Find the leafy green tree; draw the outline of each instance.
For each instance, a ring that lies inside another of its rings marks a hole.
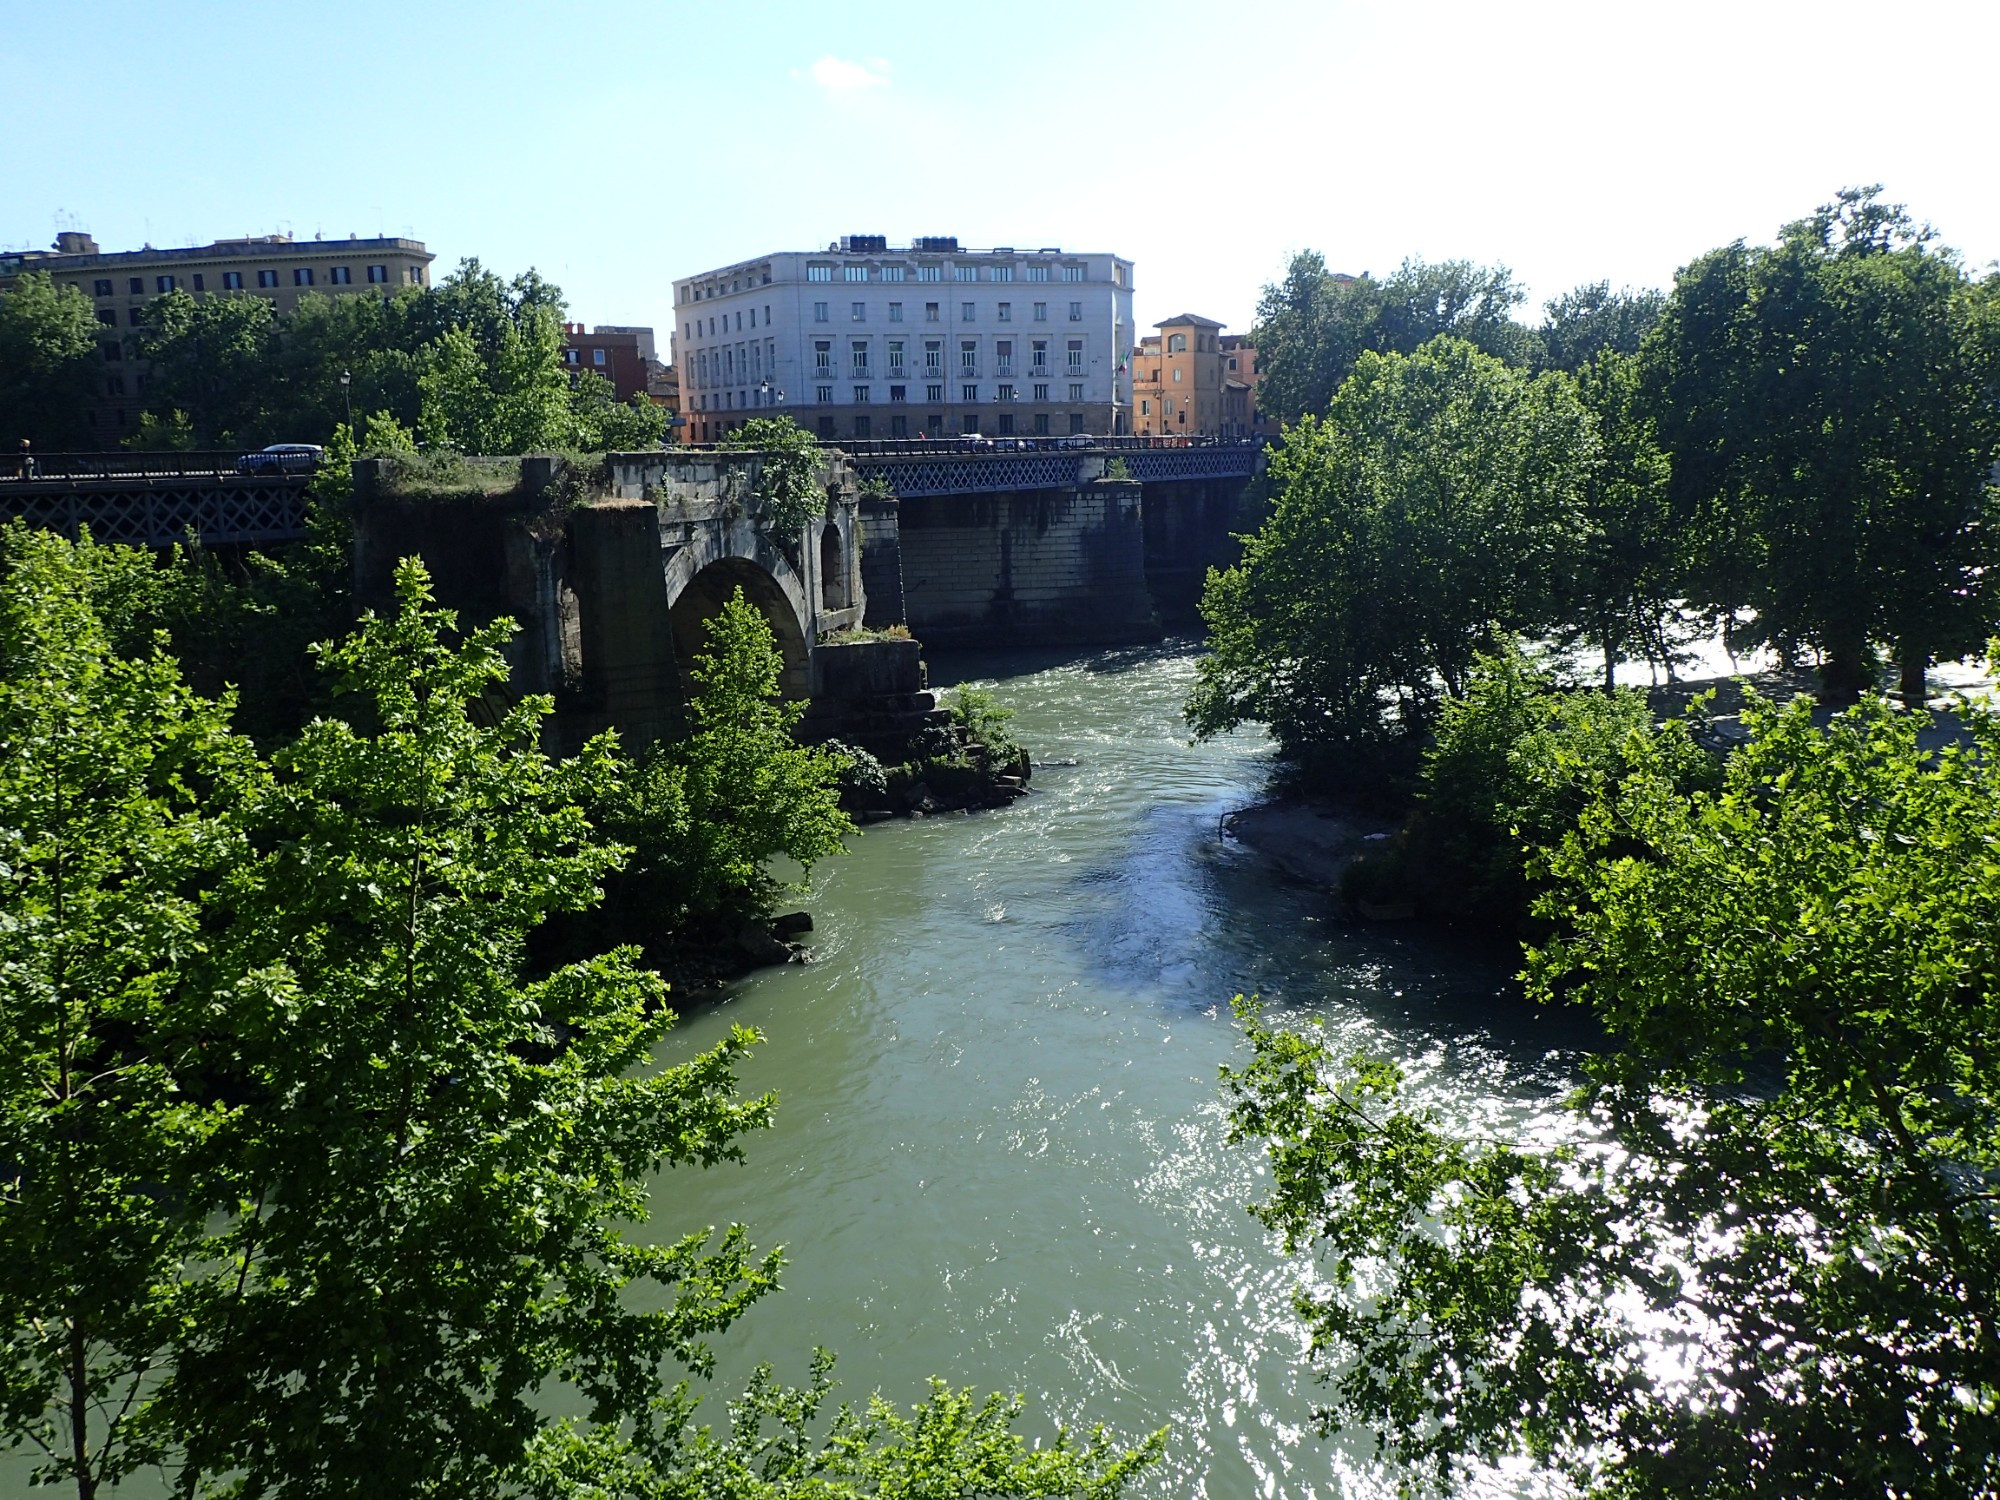
[[[1432,264],[1412,258],[1385,280],[1331,273],[1317,251],[1295,255],[1282,281],[1264,288],[1252,340],[1259,351],[1259,405],[1286,423],[1323,413],[1364,352],[1412,354],[1428,340],[1445,334],[1465,340],[1483,351],[1512,363],[1527,363],[1535,353],[1534,335],[1511,316],[1524,297],[1506,267],[1481,267],[1461,260]]]
[[[1827,693],[1845,701],[1873,682],[1871,647],[1888,641],[1900,660],[1905,702],[1922,702],[1927,664],[1977,648],[1995,623],[1991,467],[2000,453],[2000,387],[1973,286],[1952,255],[1872,189],[1851,190],[1785,230],[1774,248],[1728,246],[1700,258],[1681,273],[1658,337],[1648,348],[1664,446],[1674,455],[1676,504],[1700,550],[1699,586],[1720,609],[1754,609],[1761,633],[1782,650],[1819,649]]]
[[[1568,1125],[1527,1141],[1455,1129],[1405,1094],[1401,1070],[1383,1061],[1346,1061],[1318,1029],[1280,1030],[1249,1014],[1255,1061],[1227,1075],[1236,1137],[1267,1143],[1274,1187],[1254,1212],[1296,1252],[1317,1252],[1324,1279],[1298,1298],[1333,1393],[1321,1427],[1364,1426],[1413,1477],[1449,1487],[1473,1466],[1518,1458],[1563,1474],[1581,1493],[1622,1497],[1985,1496],[2000,1488],[2000,1069],[1999,934],[2000,719],[1971,713],[1969,746],[1924,750],[1914,720],[1873,700],[1820,729],[1808,700],[1746,709],[1749,742],[1729,759],[1719,792],[1686,797],[1664,765],[1641,758],[1543,858],[1554,887],[1541,908],[1564,931],[1528,961],[1532,994],[1584,1004],[1603,1022],[1609,1045],[1587,1061]]]
[[[636,392],[629,402],[618,402],[613,384],[590,370],[575,378],[571,395],[572,413],[577,423],[577,445],[590,452],[634,451],[659,446],[668,420],[666,409],[650,401],[643,392]]]
[[[1540,340],[1540,367],[1579,371],[1604,351],[1630,357],[1637,354],[1645,334],[1661,320],[1668,299],[1653,289],[1612,291],[1608,280],[1583,285],[1546,303],[1544,320],[1537,332]]]
[[[197,1165],[229,1115],[199,1083],[199,1032],[183,1002],[203,947],[200,890],[245,855],[243,835],[227,821],[227,787],[255,760],[227,728],[227,706],[207,703],[181,686],[173,662],[154,646],[129,657],[91,601],[101,596],[129,629],[151,568],[142,552],[70,544],[16,524],[0,532],[0,868],[5,874],[0,946],[0,1248],[0,1446],[26,1442],[44,1455],[36,1477],[90,1499],[163,1452],[146,1400],[161,1354],[186,1325],[188,1290],[182,1274],[208,1247]]]
[[[197,447],[211,448],[251,442],[264,435],[264,379],[278,325],[270,304],[260,296],[196,297],[178,288],[149,303],[138,351],[151,362],[146,401],[152,413],[183,412]]]
[[[1323,420],[1303,419],[1270,465],[1276,498],[1271,518],[1246,544],[1240,565],[1211,573],[1201,606],[1211,635],[1188,710],[1197,734],[1213,734],[1250,720],[1265,721],[1287,748],[1367,744],[1414,736],[1427,726],[1442,691],[1458,691],[1495,627],[1512,634],[1553,623],[1558,584],[1572,566],[1586,484],[1599,455],[1593,425],[1567,377],[1555,373],[1533,379],[1459,340],[1440,337],[1410,356],[1365,354]]]
[[[91,300],[76,287],[55,283],[48,273],[29,271],[19,277],[10,292],[0,298],[0,442],[10,455],[23,437],[44,451],[83,448],[91,444],[85,413],[100,362],[99,337],[117,340],[98,323]]]

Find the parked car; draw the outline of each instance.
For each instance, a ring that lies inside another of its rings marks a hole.
[[[318,445],[295,443],[272,444],[261,450],[240,455],[236,461],[237,472],[247,475],[270,474],[300,474],[312,472],[324,458],[324,449]]]

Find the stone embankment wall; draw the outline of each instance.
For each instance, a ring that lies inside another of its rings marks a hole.
[[[931,644],[1120,644],[1157,639],[1161,631],[1147,587],[1140,484],[1127,480],[1102,479],[1061,488],[903,499],[901,504],[900,547],[905,601],[912,633]]]

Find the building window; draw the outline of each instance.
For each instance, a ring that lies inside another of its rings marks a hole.
[[[1025,280],[1032,282],[1045,282],[1049,281],[1048,268],[1047,264],[1031,264],[1026,267]]]
[[[899,301],[888,303],[888,319],[892,322],[904,322],[903,311],[903,304]]]
[[[934,265],[919,265],[916,269],[916,280],[920,282],[939,282],[942,278],[942,266]]]
[[[997,386],[997,400],[1001,402],[1013,402],[1015,398],[1015,386],[1009,383],[1003,383]]]
[[[865,321],[865,302],[857,301],[851,303],[851,321]]]
[[[1008,375],[1012,373],[1012,360],[1013,344],[1011,340],[1000,340],[995,345],[996,361],[996,375]]]
[[[974,373],[977,369],[977,342],[972,340],[962,340],[960,344],[961,362],[961,368],[963,373]]]
[[[1033,304],[1033,321],[1044,322],[1048,321],[1047,303],[1043,301],[1038,301]]]
[[[126,393],[126,384],[122,374],[109,376],[106,379],[106,395],[113,397],[123,397]]]
[[[203,273],[194,273],[191,277],[191,289],[195,292],[205,292],[205,279]]]
[[[1234,357],[1230,357],[1227,361],[1227,368],[1231,371],[1236,371],[1238,368],[1238,360]]]
[[[926,384],[926,401],[935,404],[942,403],[944,399],[944,386],[940,384]],[[935,426],[938,419],[932,418],[930,425]]]
[[[852,389],[852,404],[869,404],[871,387],[867,385],[854,385]]]
[[[1178,333],[1168,335],[1167,353],[1181,353],[1186,351],[1186,335]]]
[[[961,428],[963,433],[967,435],[977,435],[979,431],[978,420],[976,415],[968,413],[961,418]]]
[[[223,287],[227,290],[242,290],[244,285],[242,273],[233,271],[223,273]]]
[[[122,345],[116,341],[106,341],[101,346],[103,357],[107,362],[120,362],[123,357]]]
[[[907,419],[905,415],[898,414],[891,417],[891,437],[901,439],[907,437]]]
[[[144,321],[145,310],[138,306],[128,308],[128,321],[130,326],[137,327],[142,325]]]
[[[976,321],[976,305],[972,302],[968,301],[961,304],[961,320],[967,322]]]
[[[1046,372],[1048,365],[1048,341],[1040,339],[1032,341],[1031,356],[1031,368],[1038,373]]]
[[[171,275],[161,275],[156,278],[156,291],[163,294],[175,290],[175,278]]]
[[[906,268],[900,265],[888,265],[880,268],[879,279],[885,282],[903,282],[906,278]]]
[[[941,371],[942,357],[942,340],[925,340],[925,367],[928,372],[935,373]]]
[[[822,439],[831,440],[836,436],[835,421],[832,417],[820,417],[818,424],[819,435]]]
[[[295,286],[314,286],[314,270],[309,267],[294,268],[293,274]]]
[[[1084,433],[1084,415],[1080,413],[1070,413],[1069,418],[1069,431],[1071,435],[1080,435]]]
[[[1011,303],[1002,301],[997,306],[997,321],[1011,321]]]
[[[1172,377],[1173,383],[1183,383],[1183,371],[1181,367],[1175,366],[1172,371]]]
[[[961,386],[961,401],[969,404],[978,402],[978,388],[976,384],[966,384]]]
[[[1150,400],[1142,399],[1140,403],[1141,413],[1142,416],[1150,415]]]
[[[1011,436],[1014,432],[1014,416],[1010,413],[1003,413],[998,416],[998,434],[1005,436]]]
[[[1010,264],[994,265],[989,268],[989,280],[996,282],[1012,282],[1014,278],[1014,267]]]
[[[1037,402],[1046,402],[1050,399],[1049,392],[1049,385],[1045,383],[1035,383],[1032,388],[1032,399]]]
[[[866,373],[869,368],[869,347],[866,341],[856,340],[851,343],[851,362],[853,370],[860,373]]]
[[[871,435],[871,418],[866,415],[856,415],[853,420],[853,436],[858,439],[868,439]]]
[[[905,344],[902,339],[888,341],[888,363],[892,375],[901,373],[905,362],[904,352]]]
[[[898,384],[889,386],[889,399],[891,403],[901,403],[907,400],[906,392],[908,388],[904,385]]]
[[[1068,282],[1083,282],[1086,278],[1086,268],[1081,265],[1066,265],[1061,268],[1061,280]]]
[[[821,385],[816,387],[816,404],[833,404],[833,387],[829,385]]]
[[[816,301],[813,305],[815,323],[825,323],[830,321],[829,303],[825,301]]]
[[[944,416],[940,413],[933,413],[926,417],[924,432],[926,437],[941,436],[944,430]]]
[[[607,351],[601,348],[591,350],[593,366],[604,367],[607,362]]]
[[[579,351],[573,348],[566,348],[564,352],[564,363],[573,367],[579,365]]]
[[[977,280],[977,266],[960,264],[954,267],[954,275],[956,280],[960,282],[972,282]]]
[[[1079,382],[1071,382],[1068,387],[1068,399],[1072,402],[1080,402],[1084,400],[1084,385]]]
[[[1069,321],[1083,321],[1083,304],[1079,301],[1071,301],[1069,305]]]
[[[925,321],[932,323],[940,322],[940,304],[936,302],[926,302],[925,307],[926,312]]]
[[[342,285],[351,285],[351,268],[344,266],[330,267],[329,279],[331,284]]]
[[[1050,431],[1049,414],[1045,412],[1034,413],[1034,434],[1039,435],[1048,435]]]
[[[410,284],[420,286],[424,285],[424,269],[420,266],[411,266],[408,271],[408,280]]]
[[[858,265],[850,264],[843,267],[843,279],[848,282],[867,282],[869,278],[869,271],[867,265]]]
[[[827,282],[832,280],[833,267],[829,264],[814,263],[807,266],[807,280],[813,282]]]
[[[144,282],[142,277],[130,277],[128,283],[128,294],[133,295],[144,295]]]
[[[369,284],[385,284],[388,280],[388,273],[386,265],[378,264],[371,264],[366,267],[366,279]]]
[[[99,323],[116,328],[117,323],[117,315],[114,309],[98,309],[96,316]]]
[[[1067,366],[1073,372],[1080,372],[1084,365],[1084,341],[1080,339],[1069,339],[1067,343]]]
[[[94,295],[101,297],[113,296],[113,282],[109,279],[97,279],[94,283]]]

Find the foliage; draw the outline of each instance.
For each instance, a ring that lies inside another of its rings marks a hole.
[[[261,388],[278,328],[271,304],[262,297],[196,297],[178,288],[148,303],[137,350],[150,364],[146,399],[149,414],[183,413],[190,427],[193,448],[220,448],[240,434],[253,430],[267,396]],[[328,390],[328,399],[337,400],[337,392]]]
[[[1425,752],[1417,808],[1376,869],[1362,875],[1422,901],[1433,910],[1516,929],[1525,921],[1537,883],[1530,881],[1526,852],[1559,842],[1593,802],[1643,762],[1684,795],[1716,783],[1721,763],[1697,743],[1690,720],[1655,724],[1642,692],[1559,692],[1509,643],[1478,659],[1462,695],[1445,700],[1433,743]]]
[[[564,1427],[547,1432],[537,1455],[533,1500],[582,1500],[611,1495],[641,1500],[862,1500],[866,1497],[982,1496],[1000,1500],[1115,1500],[1163,1448],[1164,1431],[1122,1452],[1100,1428],[1092,1428],[1080,1446],[1063,1430],[1049,1444],[1032,1446],[1011,1429],[1023,1410],[1022,1400],[991,1395],[982,1400],[933,1379],[928,1397],[904,1414],[877,1393],[860,1413],[843,1405],[818,1436],[814,1431],[831,1389],[832,1358],[822,1351],[815,1356],[810,1383],[802,1389],[778,1386],[768,1365],[759,1367],[744,1394],[730,1403],[730,1428],[726,1436],[692,1424],[686,1402],[666,1399],[656,1405],[656,1426],[633,1437],[607,1428]]]
[[[1201,606],[1212,636],[1188,709],[1198,735],[1215,734],[1252,719],[1266,722],[1285,747],[1374,745],[1419,734],[1433,715],[1440,690],[1459,690],[1492,630],[1529,631],[1558,619],[1557,586],[1573,567],[1586,485],[1600,457],[1593,425],[1567,377],[1555,372],[1533,379],[1456,339],[1440,338],[1410,356],[1366,353],[1322,420],[1307,418],[1291,431],[1270,465],[1277,496],[1270,520],[1246,542],[1240,565],[1211,573]]]
[[[991,763],[997,767],[1011,765],[1020,757],[1021,749],[1008,727],[1015,711],[1004,706],[988,691],[967,685],[955,687],[945,706],[953,722],[962,727],[971,741],[987,748]]]
[[[755,451],[760,455],[755,497],[767,514],[769,534],[782,541],[795,542],[804,534],[806,526],[826,513],[826,494],[822,487],[824,466],[817,439],[789,416],[751,418],[719,442],[722,448]]]
[[[88,447],[92,443],[84,412],[101,361],[99,336],[117,342],[97,321],[92,301],[74,286],[56,283],[47,272],[24,272],[0,301],[0,447],[10,456],[24,437],[43,452]]]
[[[1988,1495],[2000,1486],[2000,1215],[2000,1077],[1995,935],[2000,932],[2000,720],[1971,713],[1968,745],[1923,751],[1915,720],[1872,700],[1822,729],[1804,701],[1745,709],[1750,741],[1729,760],[1719,792],[1685,797],[1662,762],[1641,754],[1545,858],[1552,889],[1541,908],[1565,933],[1529,959],[1531,992],[1588,1005],[1610,1037],[1572,1102],[1569,1134],[1530,1144],[1463,1133],[1405,1097],[1395,1066],[1337,1059],[1324,1032],[1275,1030],[1248,1011],[1255,1061],[1227,1075],[1236,1137],[1267,1142],[1274,1189],[1253,1211],[1295,1250],[1322,1254],[1322,1287],[1298,1296],[1334,1396],[1320,1425],[1365,1424],[1418,1481],[1463,1479],[1467,1466],[1519,1455],[1562,1472],[1585,1493],[1625,1496]]]
[[[142,411],[134,430],[119,445],[128,450],[143,452],[189,452],[197,447],[198,437],[188,413],[177,408],[164,411]]]
[[[1106,466],[1105,477],[1110,480],[1130,482],[1133,477],[1129,464],[1122,456],[1114,456]]]
[[[1330,273],[1318,252],[1303,252],[1293,257],[1281,282],[1264,287],[1251,340],[1258,350],[1260,408],[1287,424],[1326,412],[1337,390],[1367,352],[1410,355],[1439,335],[1463,339],[1489,355],[1517,364],[1529,363],[1535,352],[1535,336],[1511,316],[1524,297],[1505,266],[1481,267],[1461,260],[1433,264],[1410,258],[1386,279]]]
[[[245,855],[243,834],[227,818],[227,793],[252,759],[227,727],[227,708],[191,695],[156,645],[137,646],[150,565],[142,552],[68,544],[15,523],[0,532],[0,867],[5,876],[0,942],[0,1244],[0,1445],[28,1441],[45,1455],[37,1476],[87,1496],[159,1457],[162,1438],[144,1402],[160,1349],[176,1337],[189,1313],[183,1270],[205,1247],[205,1199],[195,1171],[230,1112],[198,1084],[200,1027],[185,1000],[202,951],[204,913],[197,893]],[[106,600],[110,621],[91,606],[93,595]]]
[[[1605,353],[1630,357],[1638,353],[1645,334],[1658,324],[1666,308],[1666,295],[1650,289],[1612,291],[1608,280],[1583,285],[1545,304],[1545,318],[1539,329],[1539,367],[1578,371]]]
[[[807,867],[840,851],[852,825],[838,805],[839,754],[797,744],[792,733],[805,705],[782,701],[779,683],[782,661],[768,624],[739,588],[707,626],[708,645],[692,667],[698,692],[690,705],[692,733],[654,746],[591,806],[599,827],[634,850],[627,868],[607,879],[607,901],[599,922],[626,940],[640,940],[653,948],[676,930],[714,928],[765,915],[788,886],[768,866],[775,855]]]
[[[1694,586],[1718,609],[1752,608],[1762,636],[1789,654],[1808,644],[1822,652],[1827,693],[1845,701],[1871,682],[1870,643],[1892,641],[1902,665],[1906,702],[1920,699],[1925,665],[1976,648],[1994,624],[1990,469],[2000,453],[2000,351],[1985,334],[1978,292],[1948,251],[1871,189],[1851,189],[1785,230],[1775,248],[1728,246],[1699,258],[1682,272],[1648,357],[1663,441],[1675,454],[1675,502],[1699,565]]]
[[[827,740],[821,748],[842,763],[837,784],[843,800],[854,799],[871,802],[878,801],[886,794],[888,787],[888,773],[880,760],[865,749],[837,740]]]

